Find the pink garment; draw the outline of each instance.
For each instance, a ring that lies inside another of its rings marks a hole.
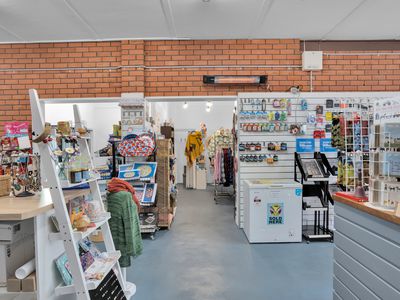
[[[236,155],[234,158],[234,172],[237,173],[238,171],[238,161]]]
[[[214,182],[220,182],[221,178],[221,150],[218,149],[215,154],[214,159]]]

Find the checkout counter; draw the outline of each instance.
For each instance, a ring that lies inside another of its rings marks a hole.
[[[65,251],[62,240],[49,240],[49,233],[54,232],[54,226],[50,218],[54,213],[53,203],[48,189],[44,189],[42,192],[30,197],[16,198],[18,197],[0,197],[0,221],[3,225],[8,223],[13,224],[20,222],[31,222],[33,225],[34,252],[31,248],[24,252],[30,252],[34,253],[36,268],[36,292],[7,292],[7,287],[0,287],[0,300],[6,300],[16,299],[21,300],[31,300],[35,299],[42,300],[66,300],[71,296],[56,297],[54,293],[55,287],[61,284],[62,280],[53,261]],[[68,203],[71,199],[89,194],[89,189],[75,190],[64,191],[65,199]],[[0,263],[0,274],[7,272],[6,267]]]
[[[335,300],[347,299],[400,299],[400,218],[392,211],[379,209],[367,202],[358,202],[339,196],[334,196],[335,204],[335,222],[334,273],[333,283]]]

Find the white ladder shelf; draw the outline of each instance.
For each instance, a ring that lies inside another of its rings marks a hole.
[[[96,227],[90,228],[85,232],[74,232],[71,225],[62,188],[63,186],[57,174],[56,164],[52,158],[51,150],[47,143],[39,142],[35,148],[35,152],[40,155],[42,164],[43,174],[47,181],[43,185],[50,190],[51,197],[54,205],[56,216],[59,226],[60,232],[49,235],[49,240],[62,240],[69,263],[73,280],[73,284],[68,286],[62,285],[55,287],[55,293],[57,296],[66,294],[75,295],[77,300],[90,300],[89,291],[97,288],[100,284],[102,280],[86,280],[84,272],[81,265],[77,244],[80,240],[86,237],[98,229],[101,230],[104,238],[105,247],[109,257],[114,259],[100,267],[108,274],[113,269],[125,294],[125,298],[130,299],[136,292],[136,287],[133,283],[127,282],[118,261],[121,253],[115,250],[115,247],[108,222],[110,215],[108,212],[105,220],[95,223]],[[45,127],[44,111],[45,107],[45,102],[40,100],[36,90],[31,88],[29,92],[32,117],[32,138],[35,139],[42,133]],[[99,187],[96,177],[87,181],[94,201],[98,201],[104,212],[104,205],[102,201]],[[93,168],[93,162],[86,138],[79,138],[78,142],[81,153],[90,159],[91,168]],[[74,118],[76,128],[81,127],[82,122],[78,106],[74,104]],[[67,186],[70,187],[75,185],[73,184]]]

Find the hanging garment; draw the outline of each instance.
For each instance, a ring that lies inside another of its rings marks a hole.
[[[233,182],[233,171],[234,163],[232,154],[232,150],[229,148],[230,149],[225,149],[223,150],[223,154],[224,160],[223,158],[224,164],[224,186],[230,186]]]
[[[113,178],[108,182],[107,186],[107,190],[111,193],[114,193],[122,191],[126,191],[130,193],[131,193],[133,201],[134,201],[137,207],[140,207],[140,203],[136,195],[135,188],[134,190],[133,186],[126,181],[117,178]]]
[[[192,165],[196,160],[204,151],[204,146],[202,140],[202,136],[201,132],[197,131],[193,131],[195,132],[192,132],[188,135],[186,143],[185,154],[187,158],[188,165]]]
[[[131,264],[131,257],[139,256],[142,252],[142,241],[137,207],[132,199],[132,195],[130,192],[122,191],[121,192],[111,193],[107,194],[107,204],[108,211],[112,214],[109,223],[113,239],[116,249],[121,251],[121,257],[119,260],[121,267],[129,267]]]
[[[209,158],[213,158],[216,154],[217,150],[220,148],[229,147],[233,145],[233,136],[230,129],[224,129],[222,128],[213,133],[214,134],[207,139],[206,144],[207,149]]]
[[[214,181],[219,184],[224,184],[224,186],[229,186],[233,184],[234,168],[234,160],[233,153],[232,149],[228,148],[218,149],[217,150],[214,157]]]
[[[219,183],[221,180],[221,151],[219,150],[216,151],[214,158],[214,182]]]

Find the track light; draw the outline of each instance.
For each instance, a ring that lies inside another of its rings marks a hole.
[[[183,105],[183,109],[187,109],[188,107],[188,103],[185,101]]]
[[[206,107],[206,112],[210,112],[211,111],[211,107],[207,106]]]
[[[213,102],[211,101],[207,101],[207,102],[206,106],[211,108],[213,106]]]

